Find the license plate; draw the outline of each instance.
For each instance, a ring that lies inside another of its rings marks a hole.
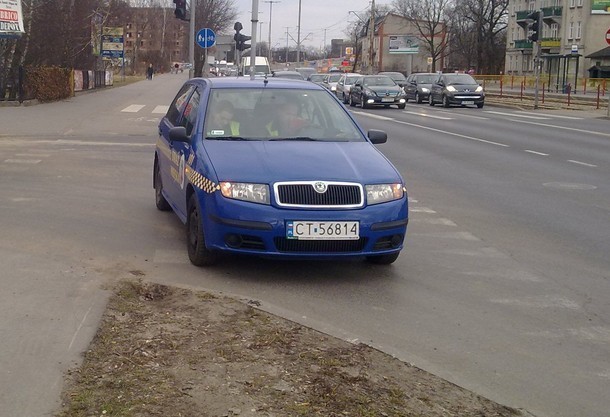
[[[462,101],[462,104],[465,105],[474,105],[474,101]]]
[[[394,98],[382,98],[381,101],[384,102],[394,102]]]
[[[286,221],[286,236],[288,239],[309,240],[352,240],[359,239],[359,222],[355,221]]]

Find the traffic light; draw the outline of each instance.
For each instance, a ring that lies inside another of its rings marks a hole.
[[[188,20],[187,17],[187,9],[186,0],[174,0],[172,1],[176,4],[174,14],[175,12],[175,17],[181,20]]]
[[[535,42],[539,41],[539,36],[541,12],[539,11],[535,11],[526,16],[526,20],[528,21],[528,40]]]
[[[244,35],[239,32],[244,28],[240,22],[236,22],[234,25],[235,35],[234,34],[234,39],[236,43],[236,49],[240,51],[243,51],[250,48],[252,46],[249,44],[245,44],[245,42],[251,39],[251,36]]]

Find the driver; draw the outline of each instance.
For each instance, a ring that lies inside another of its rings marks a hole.
[[[289,137],[296,136],[301,129],[306,126],[306,121],[300,115],[300,108],[297,102],[292,101],[288,101],[278,107],[277,112],[273,120],[266,125],[267,133],[272,137]]]

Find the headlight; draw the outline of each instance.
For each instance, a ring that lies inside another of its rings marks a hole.
[[[334,86],[331,86],[331,91],[336,91],[336,86],[332,85]]]
[[[424,93],[428,93],[430,90],[428,88],[422,87],[422,92]]]
[[[376,204],[387,202],[400,199],[404,196],[404,189],[402,184],[377,184],[375,185],[366,185],[367,200],[367,204],[371,205]]]
[[[368,96],[374,96],[377,94],[373,91],[368,89],[364,89],[363,92]]]
[[[482,86],[478,86],[475,91],[476,92],[481,92],[483,91],[483,87]]]
[[[458,90],[454,87],[452,86],[448,86],[446,87],[447,91],[451,92],[455,92]]]
[[[219,183],[223,197],[246,201],[263,204],[270,204],[269,188],[267,184],[254,184],[246,183],[224,182]]]

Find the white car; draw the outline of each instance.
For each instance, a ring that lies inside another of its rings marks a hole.
[[[335,93],[338,98],[345,104],[349,103],[349,99],[351,87],[361,76],[360,74],[356,73],[346,73],[341,75],[341,77],[337,83]]]

